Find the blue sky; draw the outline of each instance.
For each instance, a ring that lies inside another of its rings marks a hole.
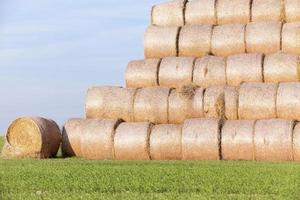
[[[0,5],[0,103],[0,134],[5,132],[10,122],[20,116],[41,116],[51,118],[62,125],[66,119],[74,117],[84,117],[84,101],[87,88],[94,85],[124,85],[124,74],[127,64],[130,60],[143,58],[143,36],[145,29],[150,22],[150,11],[152,5],[164,0],[44,0],[1,0]]]

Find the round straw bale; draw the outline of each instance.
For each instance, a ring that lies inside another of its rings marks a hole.
[[[86,118],[97,118],[118,119],[122,119],[126,121],[133,121],[133,107],[134,97],[137,89],[129,88],[124,88],[113,86],[103,86],[101,87],[93,87],[88,90],[86,102]]]
[[[218,0],[217,3],[217,20],[219,25],[223,24],[242,23],[247,24],[250,20],[251,0]]]
[[[182,138],[182,125],[173,125],[170,124],[166,125],[157,125],[153,127],[150,138],[150,151],[151,159],[154,160],[181,160],[182,156],[182,152],[181,148],[182,148],[181,142]]]
[[[277,114],[278,118],[291,119],[297,120],[300,121],[300,83],[296,82],[292,82],[290,83],[282,83],[279,85],[277,97]]]
[[[216,0],[191,0],[187,2],[186,6],[185,15],[186,25],[196,25],[207,24],[211,24],[213,25],[217,23],[216,16],[215,8]]]
[[[170,88],[162,87],[148,87],[150,88],[145,88],[139,89],[136,95],[134,106],[134,118],[135,122],[141,122],[148,121],[154,123],[168,123],[168,98],[171,90]]]
[[[172,0],[174,1],[164,2],[166,3],[161,3],[152,7],[152,11],[151,16],[153,25],[164,26],[183,26],[184,24],[184,11],[185,1],[187,0]]]
[[[168,58],[163,58],[161,64],[160,63],[159,78],[159,84],[160,86],[171,87],[179,88],[185,85],[191,84],[192,82],[193,67],[195,58],[185,57],[166,57]]]
[[[147,59],[145,60],[140,60],[132,61],[128,64],[125,76],[126,82],[126,87],[130,88],[149,87],[157,86],[158,84],[158,75],[159,65],[161,61],[160,59]]]
[[[298,54],[296,55],[300,55],[300,22],[296,22],[294,23],[288,23],[284,24],[283,28],[282,39],[282,49],[284,52]]]
[[[263,82],[263,55],[261,54],[252,53],[248,54],[241,54],[230,56],[227,59],[226,74],[227,83],[228,85],[237,86],[244,82]]]
[[[241,85],[239,92],[239,102],[238,115],[240,119],[250,119],[248,120],[263,119],[276,118],[276,101],[277,91],[278,85],[273,83],[245,83]]]
[[[206,56],[196,60],[194,68],[193,81],[193,83],[199,86],[206,88],[210,86],[218,85],[222,85],[226,84],[226,61],[225,59],[221,57],[211,56]]]
[[[165,27],[149,26],[146,31],[145,36],[144,43],[145,53],[145,57],[148,58],[160,58],[170,56],[177,56],[177,38],[179,31],[179,27]]]
[[[228,24],[224,25],[217,26],[213,29],[212,42],[212,46],[211,46],[213,54],[219,56],[228,56],[233,54],[244,53],[246,48],[245,41],[245,25],[243,24]]]
[[[294,153],[293,158],[294,156],[294,161],[300,161],[300,123],[297,123],[295,127],[294,126],[293,139],[293,149]]]
[[[6,144],[2,152],[2,156],[7,159],[13,159],[32,158],[43,159],[48,158],[55,157],[58,151],[60,145],[61,139],[61,133],[59,128],[57,124],[52,120],[38,117],[22,117],[14,121],[9,127],[6,134]]]
[[[266,55],[264,62],[264,78],[265,82],[272,82],[276,83],[283,82],[288,82],[299,81],[300,57],[296,55],[279,52],[279,53],[272,54]]]
[[[220,160],[220,121],[216,119],[206,119],[192,119],[186,120],[183,126],[182,135],[182,154],[183,160]]]
[[[71,119],[66,122],[64,127],[62,145],[62,149],[65,156],[76,156],[87,159],[96,160],[110,160],[114,159],[113,143],[114,139],[115,130],[121,120],[99,119]]]
[[[150,158],[150,148],[149,144],[150,140],[151,125],[152,124],[143,122],[141,123],[124,123],[120,124],[116,130],[115,138],[114,139],[114,143],[115,159],[120,160],[149,160]]]
[[[181,28],[179,39],[179,56],[183,56],[200,57],[206,55],[210,53],[211,45],[212,30],[212,26],[210,25],[195,25],[193,26],[185,26]]]
[[[285,0],[285,11],[286,21],[289,22],[300,21],[300,0]]]
[[[272,119],[270,120],[260,120],[256,122],[255,127],[254,141],[255,147],[255,156],[256,160],[261,161],[293,161],[293,141],[292,137],[293,135],[294,121],[290,120],[276,119]]]
[[[254,127],[255,121],[253,120],[228,120],[230,121],[226,121],[222,129],[222,158],[225,160],[254,160],[254,146],[253,142],[254,132]]]
[[[274,53],[280,51],[281,47],[281,31],[282,23],[280,22],[274,22],[270,21],[268,22],[253,22],[248,24],[246,28],[246,48],[248,53]]]
[[[283,0],[253,0],[252,5],[252,20],[253,22],[262,21],[282,21],[285,19],[284,12],[284,4]]]

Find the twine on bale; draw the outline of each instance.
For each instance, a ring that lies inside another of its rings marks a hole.
[[[285,19],[285,13],[284,4],[284,0],[253,0],[252,5],[252,20],[253,22],[262,21],[284,21]]]
[[[282,51],[284,52],[291,53],[295,54],[300,55],[300,22],[296,22],[292,23],[288,23],[284,24],[282,34]]]
[[[187,2],[186,6],[185,15],[186,25],[196,25],[209,24],[213,24],[211,25],[217,24],[217,20],[215,8],[216,2],[216,0],[207,0],[203,1],[199,0],[191,0]]]
[[[60,145],[61,137],[61,133],[59,128],[57,124],[53,120],[37,117],[24,117],[16,120],[10,125],[7,131],[5,139],[5,144],[1,154],[1,157],[5,159],[18,159],[31,158],[42,159],[55,157],[58,151]]]
[[[300,0],[284,0],[285,4],[285,11],[286,21],[289,22],[300,21]]]

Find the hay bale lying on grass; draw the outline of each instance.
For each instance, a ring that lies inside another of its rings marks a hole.
[[[58,151],[60,145],[61,139],[61,133],[59,128],[57,124],[52,120],[38,117],[24,117],[16,120],[10,125],[7,131],[5,139],[6,139],[5,144],[2,151],[1,156],[6,159],[16,159],[31,158],[42,159],[55,157]]]
[[[225,122],[223,127],[222,130],[222,158],[225,160],[254,160],[254,146],[253,142],[254,136],[254,129],[255,121],[253,120],[230,120]]]
[[[295,161],[300,161],[300,123],[297,123],[295,127],[294,126],[293,139],[293,156]]]
[[[260,21],[284,21],[285,17],[284,8],[284,1],[282,0],[253,0],[252,5],[252,20],[253,22]]]
[[[294,121],[290,120],[276,119],[272,119],[270,120],[261,120],[256,122],[255,127],[254,141],[255,145],[255,156],[256,160],[261,161],[293,161],[293,133]]]
[[[227,25],[222,25],[214,27],[213,32],[211,46],[212,50],[211,50],[214,55],[221,56],[228,56],[233,54],[244,53],[246,49],[245,38],[245,25],[243,24],[225,24]]]
[[[182,132],[182,152],[183,160],[220,160],[220,121],[216,119],[190,119],[185,121]]]
[[[170,125],[155,125],[152,130],[150,138],[150,151],[151,159],[154,160],[181,160],[182,156],[181,144],[182,134],[182,125],[174,125],[168,124]]]
[[[140,123],[124,123],[120,124],[116,130],[116,133],[114,139],[114,145],[115,159],[118,160],[150,160],[150,148],[149,144],[150,140],[150,134],[152,125],[149,123],[142,122]]]
[[[300,121],[300,83],[296,82],[293,82],[289,83],[282,83],[279,85],[277,97],[277,117],[287,119],[296,120]]]
[[[188,85],[192,83],[192,78],[194,62],[195,58],[185,57],[167,57],[162,59],[160,66],[159,75],[159,84],[160,86],[171,87],[179,88],[185,85]]]
[[[188,1],[186,5],[185,16],[186,24],[189,25],[193,25],[212,24],[217,24],[217,19],[215,10],[216,0],[204,0],[206,1],[198,0],[190,0],[192,1]]]
[[[133,121],[133,106],[134,98],[136,91],[136,89],[116,87],[114,86],[103,86],[101,87],[93,87],[88,90],[86,101],[86,117],[92,119],[96,118],[118,119],[122,119],[126,121]]]
[[[131,61],[128,65],[126,71],[125,77],[126,81],[126,87],[129,88],[150,87],[158,86],[158,75],[159,67],[161,60],[162,59],[147,59],[145,60],[141,60]]]
[[[138,90],[135,97],[134,108],[134,121],[137,122],[143,122],[148,121],[154,123],[168,123],[168,98],[171,91],[171,89],[166,87],[150,87],[148,88],[142,88]]]
[[[206,55],[210,53],[211,45],[212,30],[212,26],[210,25],[196,25],[192,26],[183,26],[180,32],[178,44],[179,50],[179,56],[183,56],[200,57]]]
[[[164,2],[166,3],[161,3],[152,7],[151,20],[153,25],[164,26],[183,26],[184,24],[184,10],[185,4],[187,0],[172,0],[174,1]]]
[[[217,9],[216,7],[217,13],[217,14],[218,25],[225,24],[241,23],[245,24],[249,22],[251,17],[251,12],[250,14],[251,6],[251,0],[218,0],[217,3]]]
[[[239,94],[239,104],[238,113],[239,119],[248,119],[252,120],[259,119],[265,119],[276,118],[276,100],[278,85],[271,83],[245,83],[240,87]]]
[[[206,56],[196,60],[194,68],[193,81],[193,83],[201,87],[207,88],[208,86],[222,85],[226,84],[226,61],[225,59],[221,57],[211,56]]]
[[[296,22],[292,23],[288,23],[284,24],[282,34],[282,49],[284,52],[298,54],[296,55],[300,55],[300,22]]]
[[[286,0],[284,1],[285,3],[285,11],[286,21],[289,22],[300,21],[300,0]]]
[[[264,78],[265,82],[274,82],[272,83],[288,82],[299,81],[300,79],[299,75],[300,63],[300,57],[296,55],[292,54],[284,53],[280,52],[278,53],[266,55],[264,62]]]
[[[234,86],[238,86],[244,82],[263,82],[263,54],[251,53],[249,54],[239,54],[231,56],[230,55],[227,59],[226,74],[227,84],[230,85]]]
[[[120,120],[100,119],[69,119],[65,124],[63,131],[62,149],[64,156],[69,157],[73,156],[77,156],[85,159],[96,160],[114,160],[114,150],[113,150],[115,130],[120,123]]]
[[[281,35],[282,23],[280,22],[276,22],[268,21],[266,22],[253,22],[248,24],[246,28],[246,49],[248,53],[273,53],[277,52],[281,50]]]
[[[165,27],[149,26],[146,31],[145,36],[144,42],[145,54],[145,58],[161,58],[171,56],[177,56],[177,39],[180,27]]]

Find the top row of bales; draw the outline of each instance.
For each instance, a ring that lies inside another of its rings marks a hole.
[[[164,26],[178,26],[189,25],[210,24],[217,25],[233,23],[244,23],[262,21],[282,21],[291,22],[300,20],[300,0],[188,0],[175,0],[169,2],[163,3],[153,6],[151,14],[151,20],[153,25]]]

